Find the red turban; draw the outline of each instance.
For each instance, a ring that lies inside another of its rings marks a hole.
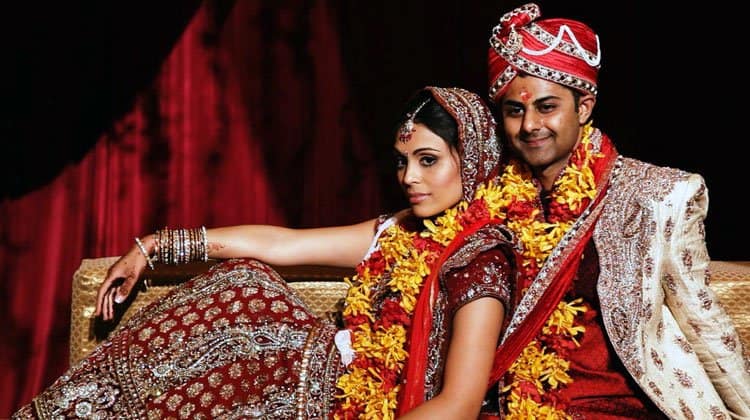
[[[591,28],[578,21],[560,18],[537,20],[540,16],[540,7],[532,2],[504,14],[490,36],[490,45],[488,61],[489,79],[489,97],[494,103],[504,94],[509,84],[519,72],[525,73],[573,88],[586,93],[597,95],[597,78],[601,56],[598,37]]]

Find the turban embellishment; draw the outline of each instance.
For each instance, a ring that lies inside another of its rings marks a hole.
[[[568,19],[551,19],[537,20],[541,15],[539,7],[533,3],[529,3],[503,15],[492,31],[488,61],[490,88],[489,95],[491,100],[497,102],[513,79],[522,72],[573,88],[586,93],[597,95],[597,78],[601,60],[601,51],[598,37],[591,28],[580,22]]]

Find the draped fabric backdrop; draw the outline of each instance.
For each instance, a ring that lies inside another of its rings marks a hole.
[[[355,222],[377,215],[381,205],[371,143],[365,142],[345,103],[348,96],[333,18],[324,1],[305,8],[286,6],[269,7],[260,2],[238,2],[227,11],[210,2],[200,8],[163,64],[151,88],[138,94],[132,110],[114,124],[113,130],[102,136],[80,162],[65,168],[51,183],[20,198],[2,202],[3,244],[0,261],[4,276],[3,339],[0,343],[0,402],[0,418],[8,414],[61,374],[67,363],[67,339],[70,316],[71,277],[82,258],[118,255],[133,243],[133,237],[163,226],[214,226],[248,223],[265,223],[292,226],[313,226]]]
[[[0,418],[8,416],[67,369],[71,279],[82,258],[118,255],[133,244],[133,237],[165,227],[262,223],[307,227],[351,223],[405,206],[395,182],[391,165],[391,123],[410,94],[424,85],[460,86],[485,94],[487,38],[500,15],[524,0],[423,0],[368,2],[345,0],[186,0],[171,2],[128,1],[85,4],[12,2],[0,17],[0,51],[9,58],[0,71],[13,70],[10,77],[0,77],[0,104],[9,105],[0,115],[0,225]],[[712,147],[693,154],[682,146],[686,136],[701,137],[700,127],[664,122],[653,105],[679,108],[682,121],[700,121],[707,106],[675,107],[675,103],[696,103],[693,97],[679,101],[672,86],[649,72],[657,68],[676,75],[691,54],[678,53],[691,48],[669,24],[655,9],[636,14],[636,5],[625,2],[539,0],[543,16],[568,16],[588,22],[599,33],[604,48],[595,124],[611,135],[620,150],[634,157],[705,173],[712,192],[712,212],[707,225],[709,240],[740,215],[728,198],[720,211],[722,191],[732,195],[726,164],[710,166]],[[747,259],[731,245],[709,241],[709,250],[720,259]],[[647,65],[637,64],[636,43],[640,50],[657,48]],[[641,122],[655,116],[659,124]]]

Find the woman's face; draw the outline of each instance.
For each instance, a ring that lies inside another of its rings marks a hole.
[[[456,150],[448,145],[445,141],[422,124],[416,123],[410,139],[405,142],[397,140],[394,145],[397,167],[397,177],[411,205],[413,212],[417,217],[424,218],[430,217],[438,214],[458,203],[462,197],[462,183],[460,169],[460,159]]]

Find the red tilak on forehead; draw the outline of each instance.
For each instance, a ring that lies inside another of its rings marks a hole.
[[[521,99],[525,102],[527,102],[530,100],[531,96],[531,94],[524,88],[521,89],[520,95]]]

